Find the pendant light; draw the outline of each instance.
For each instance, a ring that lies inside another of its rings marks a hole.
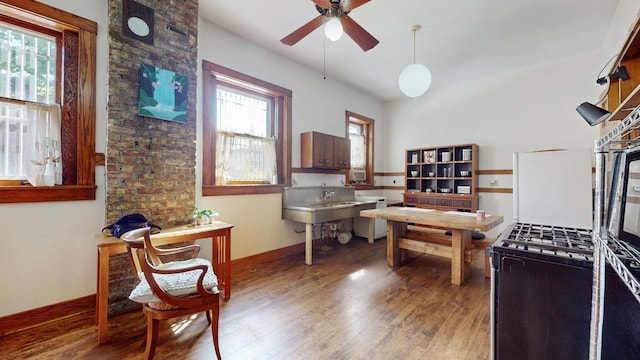
[[[421,29],[421,25],[415,25],[411,27],[414,37],[414,41],[413,48],[414,52],[413,59],[413,64],[406,66],[400,74],[398,81],[400,90],[408,97],[417,97],[425,93],[430,86],[432,78],[431,73],[425,65],[421,64],[416,64],[415,59],[415,32]]]

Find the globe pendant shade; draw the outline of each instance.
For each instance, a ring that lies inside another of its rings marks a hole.
[[[399,77],[398,82],[400,90],[408,97],[417,97],[425,93],[430,86],[432,79],[431,73],[425,65],[421,64],[411,64],[403,69]]]
[[[341,36],[343,32],[343,28],[340,19],[336,17],[333,17],[327,21],[324,27],[324,32],[326,37],[333,41],[337,41]]]

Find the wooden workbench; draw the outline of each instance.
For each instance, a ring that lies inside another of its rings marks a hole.
[[[483,220],[477,220],[475,214],[469,213],[449,211],[442,211],[418,208],[393,207],[360,211],[360,216],[375,219],[387,219],[387,261],[389,266],[394,267],[399,265],[401,249],[423,252],[451,258],[451,283],[457,285],[463,285],[471,265],[465,261],[465,250],[471,247],[471,236],[473,231],[488,231],[503,222],[503,216],[489,215]],[[452,231],[450,252],[442,247],[425,245],[424,241],[407,238],[407,224],[417,224],[450,229]]]

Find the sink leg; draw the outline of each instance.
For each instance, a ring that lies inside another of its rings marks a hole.
[[[305,263],[308,265],[312,265],[312,252],[313,230],[313,224],[306,223],[305,240]]]

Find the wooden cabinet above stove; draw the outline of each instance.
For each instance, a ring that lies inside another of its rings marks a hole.
[[[623,66],[628,74],[628,80],[619,79],[613,80],[607,90],[605,106],[612,114],[608,120],[601,124],[600,135],[603,136],[619,124],[618,120],[622,120],[628,115],[638,106],[640,106],[640,17],[637,22],[619,53],[615,61],[611,61],[611,66],[608,70],[612,74],[618,67]],[[621,135],[621,139],[626,140],[638,140],[640,134],[640,130],[633,130]]]
[[[349,139],[321,133],[313,131],[307,132],[301,134],[301,168],[329,169],[350,169],[350,144]]]

